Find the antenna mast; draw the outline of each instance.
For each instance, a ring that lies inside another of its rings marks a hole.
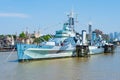
[[[72,10],[69,15],[69,26],[74,32],[74,15],[73,10]]]

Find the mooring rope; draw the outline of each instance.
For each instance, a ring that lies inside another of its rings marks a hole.
[[[13,49],[5,60],[6,62],[15,50],[15,46]]]

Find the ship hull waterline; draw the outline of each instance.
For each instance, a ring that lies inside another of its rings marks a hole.
[[[102,47],[99,48],[95,46],[89,46],[89,54],[92,55],[104,53],[104,48]]]
[[[19,56],[18,61],[29,60],[41,60],[48,59],[61,58],[72,57],[75,53],[75,49],[73,50],[49,50],[51,49],[47,50],[37,49],[37,50],[33,48],[34,49],[30,49],[26,50],[22,53],[22,58],[19,54],[18,56],[18,58]]]
[[[76,55],[75,49],[73,50],[45,50],[47,51],[41,50],[28,50],[24,51],[23,55],[24,53],[23,57],[18,59],[18,61],[21,61],[19,62],[26,60],[43,60],[47,59],[45,60],[50,59],[55,59],[62,58],[75,57]],[[90,55],[94,55],[103,53],[104,51],[104,49],[103,48],[99,48],[97,49],[91,49],[89,53]]]

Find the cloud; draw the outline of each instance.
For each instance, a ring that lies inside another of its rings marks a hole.
[[[26,14],[20,13],[0,13],[0,17],[12,17],[23,18],[27,18],[30,17]]]

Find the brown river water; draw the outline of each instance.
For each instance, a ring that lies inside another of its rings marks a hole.
[[[0,52],[0,80],[120,80],[120,47],[117,47],[114,53],[110,53],[104,54],[106,53],[95,55],[91,55],[90,57],[86,58],[77,58],[79,57],[73,58],[66,58],[56,59],[46,60],[28,61],[20,63],[17,60],[17,56],[16,52]]]

